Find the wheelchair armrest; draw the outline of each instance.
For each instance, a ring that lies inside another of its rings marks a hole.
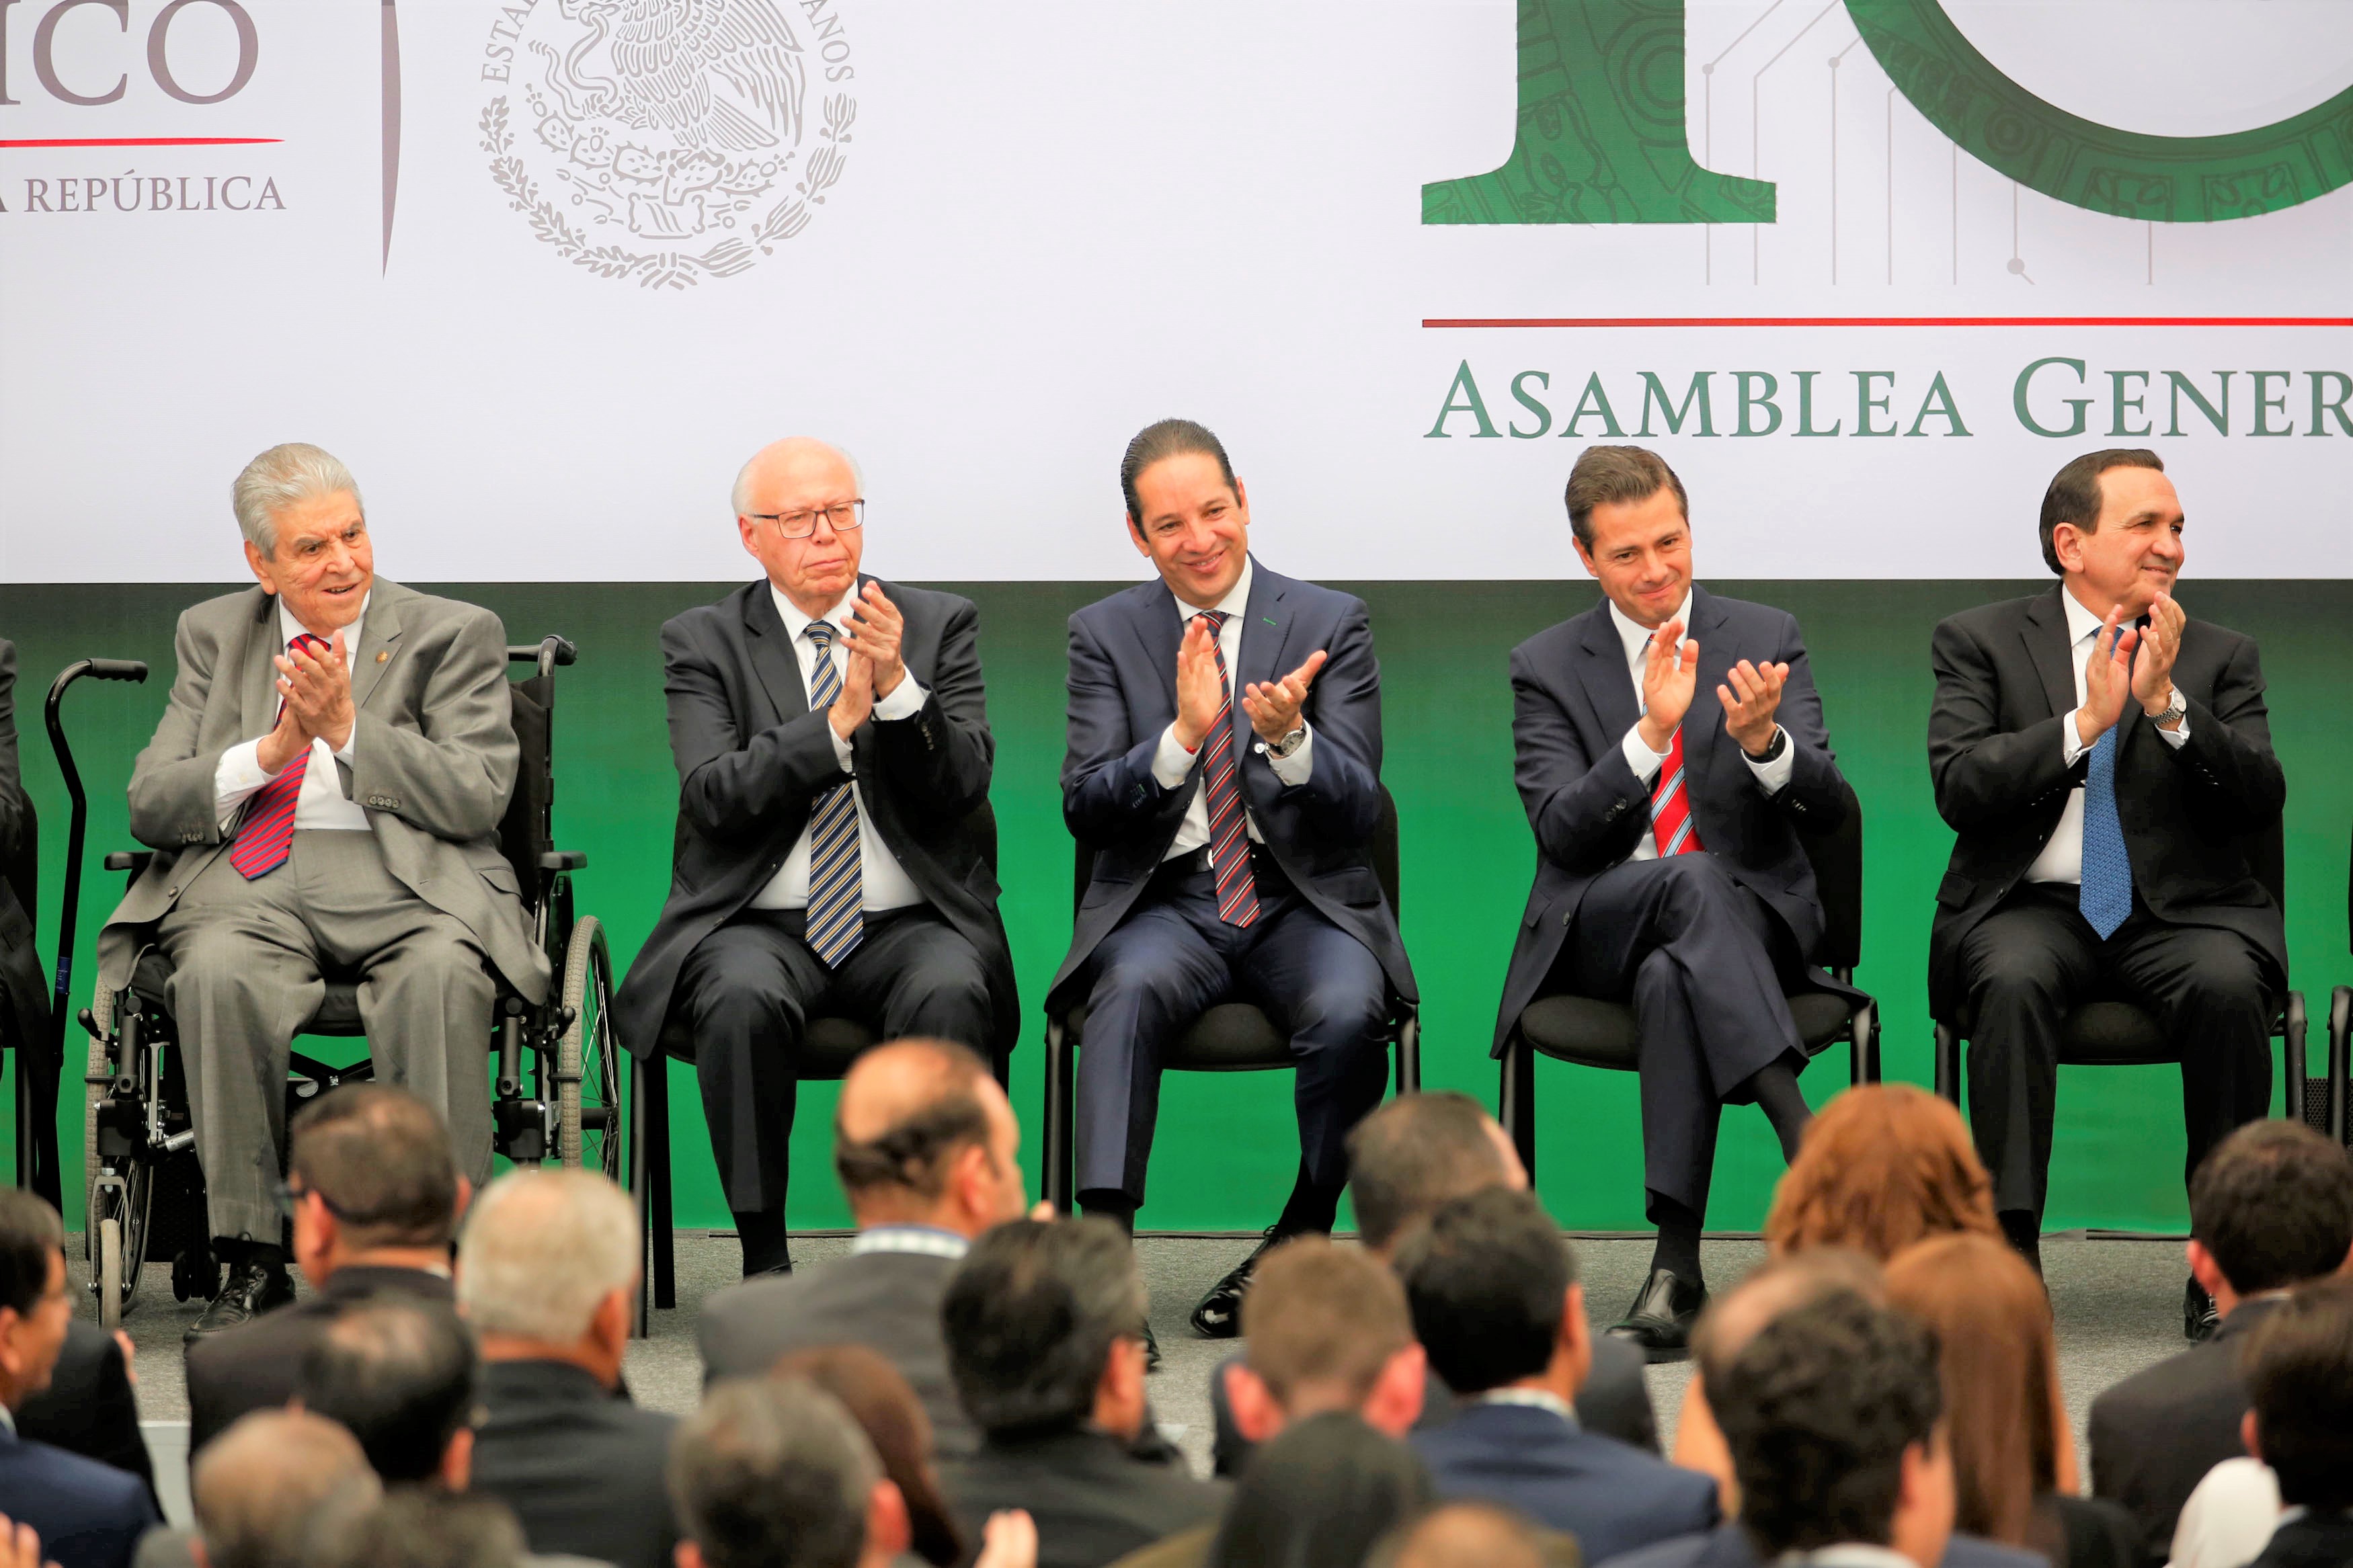
[[[114,851],[107,854],[103,860],[104,868],[110,871],[122,871],[131,873],[134,877],[142,874],[153,858],[153,851]]]
[[[588,858],[584,851],[548,851],[539,854],[537,864],[540,869],[552,872],[575,871],[585,868]]]

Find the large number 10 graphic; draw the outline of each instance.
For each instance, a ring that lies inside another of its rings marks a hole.
[[[1517,131],[1512,155],[1493,173],[1424,184],[1424,224],[1772,223],[1776,215],[1775,184],[1702,168],[1691,156],[1685,125],[1684,0],[1519,0]],[[2161,222],[2216,222],[2295,206],[2353,181],[2353,84],[2311,109],[2270,125],[2215,136],[2171,137],[2123,131],[2076,117],[2032,95],[2004,74],[1965,37],[1936,0],[1844,0],[1851,18],[1897,89],[1937,129],[1977,159],[2030,189],[2090,211]]]

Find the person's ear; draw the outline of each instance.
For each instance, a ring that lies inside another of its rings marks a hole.
[[[1241,480],[1235,479],[1232,486],[1236,500],[1237,510],[1240,512],[1243,523],[1247,528],[1249,505],[1246,488]]]
[[[2185,1249],[2189,1267],[2193,1277],[2211,1298],[2219,1296],[2229,1282],[2211,1252],[2199,1241],[2192,1239],[2187,1243]]]
[[[704,1568],[704,1559],[698,1544],[691,1539],[681,1539],[675,1544],[672,1554],[674,1568]]]
[[[471,1426],[462,1426],[450,1439],[443,1454],[438,1475],[445,1489],[454,1494],[469,1490],[475,1434]]]
[[[2077,524],[2062,522],[2054,525],[2052,535],[2052,550],[2063,571],[2081,571],[2083,564],[2083,531]]]
[[[212,1568],[210,1557],[200,1532],[190,1532],[186,1542],[191,1560],[197,1568]]]
[[[1280,1433],[1285,1422],[1281,1405],[1261,1376],[1244,1363],[1238,1361],[1221,1370],[1229,1404],[1237,1429],[1252,1445],[1265,1444]]]
[[[2336,1273],[2339,1277],[2353,1277],[2353,1247],[2348,1247],[2347,1257],[2340,1264]]]
[[[2243,1414],[2240,1427],[2240,1433],[2243,1448],[2249,1456],[2260,1461],[2263,1458],[2257,1417],[2252,1407]]]
[[[0,1308],[0,1369],[14,1376],[21,1374],[24,1368],[24,1358],[18,1345],[18,1331],[26,1320],[13,1308]]]
[[[1569,1354],[1577,1370],[1580,1383],[1590,1366],[1592,1352],[1582,1285],[1572,1282],[1566,1291],[1562,1317],[1558,1331],[1559,1343]]]
[[[748,515],[739,514],[737,519],[741,542],[746,552],[756,559],[760,559],[760,552],[755,542],[756,531],[759,525]]]
[[[912,1526],[908,1507],[897,1485],[887,1479],[877,1480],[870,1495],[867,1511],[867,1551],[870,1555],[893,1561],[911,1550]]]
[[[1144,533],[1139,522],[1132,517],[1124,517],[1132,541],[1140,552],[1150,559],[1152,553],[1150,545]]]
[[[1387,1435],[1402,1439],[1421,1416],[1427,1384],[1427,1359],[1425,1348],[1418,1342],[1409,1342],[1388,1358],[1361,1412],[1367,1424]]]
[[[269,558],[266,556],[251,542],[248,541],[243,547],[248,564],[260,586],[268,593],[274,595],[278,590]]]
[[[470,1179],[461,1173],[457,1179],[455,1193],[455,1205],[453,1212],[453,1230],[462,1220],[476,1192]]]
[[[993,1197],[998,1186],[995,1162],[989,1149],[981,1142],[965,1143],[956,1152],[951,1170],[949,1185],[964,1213],[987,1222],[995,1218]]]
[[[633,1324],[634,1311],[640,1283],[634,1275],[628,1283],[607,1293],[599,1302],[592,1318],[591,1331],[599,1349],[618,1360],[625,1351]]]
[[[1580,563],[1590,575],[1598,579],[1599,575],[1598,566],[1590,552],[1583,540],[1576,538],[1573,532],[1572,542]]]

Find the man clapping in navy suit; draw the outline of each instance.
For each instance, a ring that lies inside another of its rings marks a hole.
[[[1345,1137],[1382,1096],[1391,998],[1412,1002],[1415,984],[1369,852],[1381,815],[1379,679],[1366,605],[1353,596],[1272,574],[1249,555],[1249,500],[1216,437],[1190,420],[1151,425],[1130,443],[1120,468],[1129,531],[1158,577],[1082,610],[1070,620],[1068,747],[1061,776],[1066,825],[1095,858],[1070,951],[1050,990],[1050,1012],[1088,1006],[1077,1079],[1077,1198],[1082,1210],[1130,1225],[1144,1198],[1163,1047],[1208,1007],[1232,997],[1258,1004],[1291,1038],[1303,1158],[1293,1194],[1261,1247],[1208,1293],[1192,1320],[1205,1336],[1231,1337],[1256,1257],[1288,1235],[1330,1229],[1347,1174]]]

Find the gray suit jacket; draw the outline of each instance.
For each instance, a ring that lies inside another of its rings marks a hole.
[[[352,763],[337,763],[343,790],[364,807],[390,873],[419,898],[465,924],[510,984],[533,1003],[544,997],[551,970],[524,921],[516,872],[501,850],[498,829],[514,784],[519,759],[507,684],[504,628],[489,610],[421,594],[378,576],[364,613],[361,645],[351,651],[355,723]],[[101,980],[117,989],[127,984],[141,947],[188,884],[234,839],[216,820],[215,775],[223,752],[272,730],[278,710],[273,658],[282,648],[276,600],[257,587],[201,603],[182,614],[175,636],[176,673],[164,716],[136,762],[128,795],[133,837],[159,852],[107,922],[98,944]]]

